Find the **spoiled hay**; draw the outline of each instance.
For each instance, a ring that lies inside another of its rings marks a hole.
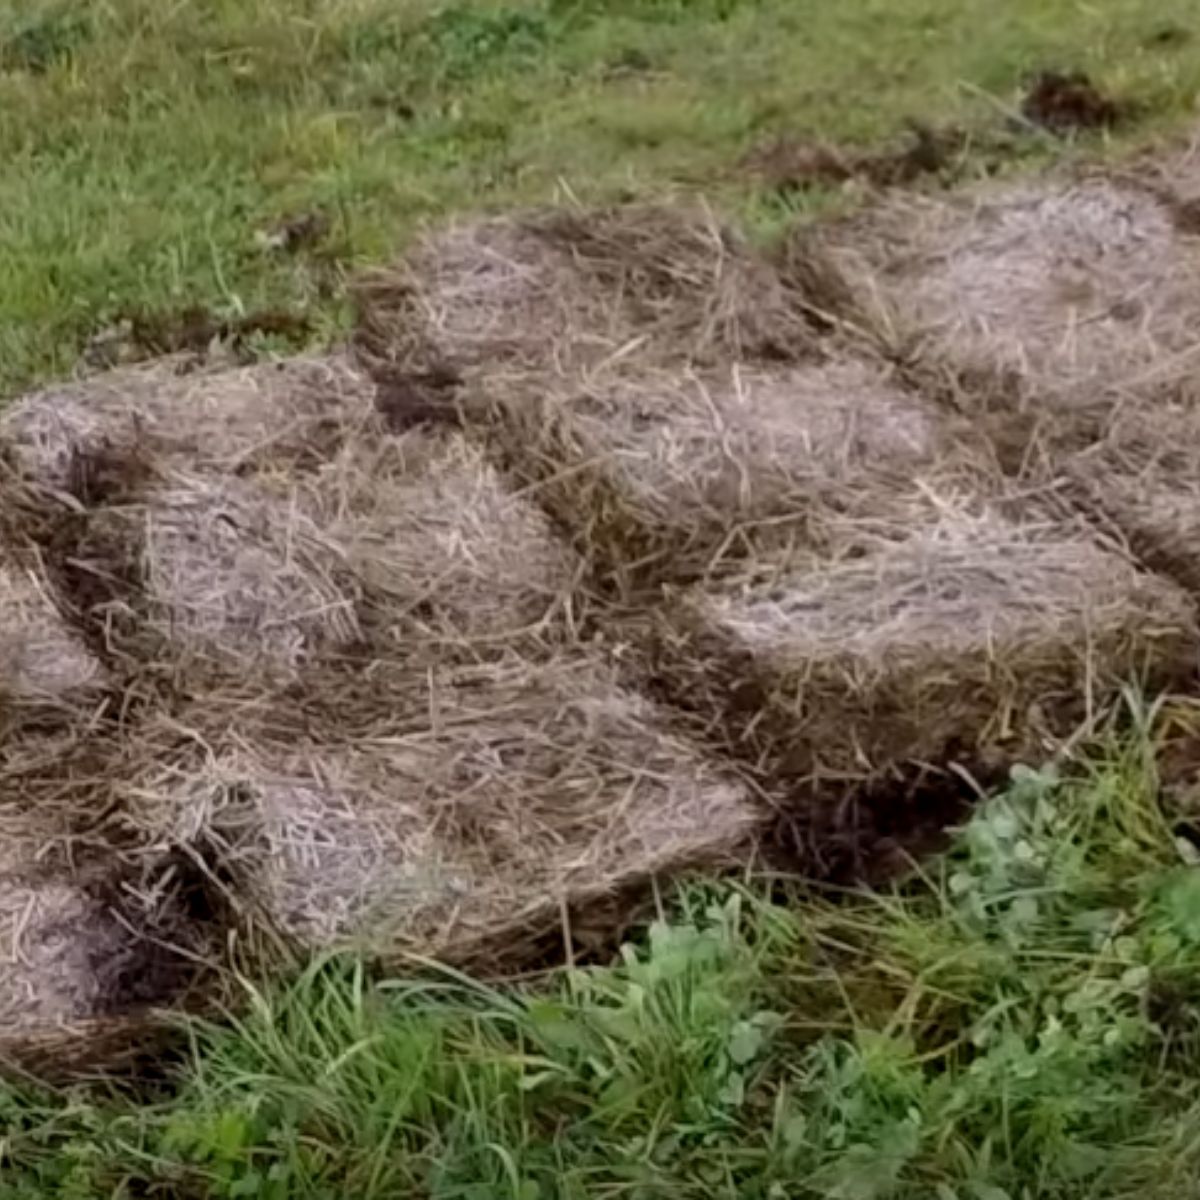
[[[1187,392],[1198,352],[1195,332],[1200,263],[1195,245],[1178,236],[1170,212],[1143,189],[1126,189],[1100,178],[1072,184],[1049,183],[994,189],[954,202],[899,196],[829,239],[833,259],[851,282],[861,312],[893,349],[914,356],[926,371],[950,370],[977,401],[1034,409],[1058,433],[1077,444],[1101,428],[1111,405],[1121,397],[1156,398]]]
[[[172,457],[192,468],[233,472],[252,470],[264,464],[293,469],[310,467],[336,449],[343,435],[370,415],[375,386],[343,358],[327,357],[261,364],[245,368],[180,375],[180,363],[175,359],[49,388],[27,396],[7,408],[0,418],[0,438],[11,450],[20,469],[42,484],[67,490],[79,460],[103,453],[119,457]]]
[[[666,668],[697,709],[718,713],[742,754],[757,754],[766,770],[784,783],[843,789],[961,756],[967,768],[1046,751],[1045,739],[1068,735],[1114,687],[1144,671],[1151,687],[1186,675],[1196,642],[1192,607],[1180,590],[1060,527],[1021,526],[987,515],[947,514],[942,520],[866,552],[773,582],[685,596],[672,614],[673,636],[662,652]]]
[[[92,535],[115,556],[133,563],[136,593],[107,600],[106,610],[91,617],[107,623],[109,645],[118,653],[150,661],[166,653],[174,665],[203,672],[207,667],[239,672],[265,672],[271,678],[289,677],[318,650],[347,644],[358,637],[355,590],[342,551],[289,497],[276,495],[257,480],[226,476],[173,474],[163,478],[138,501],[97,510],[92,517]],[[96,573],[107,571],[105,563],[96,563]]]
[[[396,644],[428,643],[483,651],[488,646],[548,636],[561,617],[563,628],[571,627],[571,601],[579,569],[571,553],[554,535],[544,514],[533,502],[512,493],[479,448],[458,432],[413,430],[404,434],[354,438],[329,465],[306,481],[301,502],[363,584],[374,635]]]
[[[776,273],[703,209],[650,206],[628,206],[588,211],[546,211],[454,227],[422,242],[402,266],[368,275],[358,286],[358,343],[369,355],[417,373],[449,367],[469,375],[510,370],[567,374],[628,350],[632,343],[675,357],[752,356],[799,358],[812,348],[813,336],[796,301]]]
[[[67,882],[14,879],[6,873],[0,880],[0,1037],[95,1016],[112,1003],[114,991],[128,972],[137,949],[129,930],[102,904],[79,887]]]
[[[819,547],[828,517],[836,512],[881,518],[903,506],[916,477],[957,475],[984,483],[995,473],[984,454],[971,448],[971,433],[921,397],[899,387],[880,364],[843,357],[818,364],[787,366],[736,366],[707,371],[635,365],[581,379],[574,389],[545,394],[530,382],[499,397],[495,416],[511,462],[562,526],[569,528],[604,576],[623,577],[631,567],[657,578],[686,579],[720,571],[724,561],[792,541]]]
[[[490,667],[393,676],[389,682],[390,706],[371,705],[376,727],[351,742],[335,744],[274,732],[248,736],[245,723],[219,737],[200,735],[214,747],[205,762],[164,769],[161,755],[154,758],[156,779],[141,789],[146,829],[179,844],[218,844],[222,861],[271,926],[310,947],[355,942],[386,958],[412,951],[454,959],[509,960],[532,937],[557,927],[564,906],[609,896],[661,872],[730,862],[762,818],[746,787],[665,730],[662,716],[648,701],[621,688],[607,667],[575,654],[541,666],[518,660]],[[354,702],[342,694],[327,699],[341,708]]]

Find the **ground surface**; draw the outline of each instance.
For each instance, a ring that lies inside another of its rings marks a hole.
[[[1024,74],[1050,67],[1090,70],[1102,85],[1142,106],[1134,131],[1141,137],[1187,112],[1200,74],[1200,46],[1188,0],[1110,0],[1104,4],[1027,0],[999,6],[976,0],[881,0],[842,6],[795,0],[554,0],[512,4],[269,0],[207,5],[16,0],[0,7],[0,151],[7,165],[0,191],[0,392],[70,370],[89,339],[138,314],[152,349],[173,338],[179,312],[197,306],[218,323],[264,309],[311,320],[317,339],[340,322],[339,283],[344,270],[391,253],[429,216],[549,200],[558,191],[588,200],[699,189],[767,229],[820,197],[779,197],[742,165],[744,156],[782,136],[868,146],[899,135],[904,120],[994,122],[1014,105]],[[295,254],[271,253],[255,236],[315,212],[329,219],[328,233]],[[1042,139],[1024,137],[998,155],[1004,162],[1046,149]],[[189,336],[204,341],[204,328],[192,321]],[[284,324],[285,341],[306,335]]]
[[[1192,1195],[1200,1104],[1196,1088],[1197,905],[1188,827],[1165,814],[1151,740],[1166,727],[1134,714],[1135,733],[1097,749],[1080,782],[1027,773],[974,819],[953,852],[899,892],[817,897],[793,885],[707,888],[664,899],[666,916],[612,967],[557,975],[530,988],[488,988],[451,973],[370,982],[353,962],[319,965],[291,986],[252,990],[233,1026],[199,1029],[181,1078],[141,1100],[13,1090],[4,1093],[3,1180],[16,1195],[613,1196],[1015,1197]],[[333,4],[25,6],[0,9],[0,141],[14,165],[0,185],[2,385],[7,392],[75,365],[231,340],[247,355],[321,337],[341,322],[343,271],[393,250],[424,217],[551,197],[557,187],[587,199],[699,189],[768,231],[797,208],[853,201],[824,187],[798,190],[745,155],[783,135],[871,147],[896,135],[900,116],[954,118],[995,138],[997,111],[1016,108],[1022,73],[1048,66],[1082,67],[1141,111],[1119,138],[1145,138],[1190,110],[1200,57],[1189,5],[846,5],[632,2],[620,5],[396,6]],[[970,152],[956,168],[1010,167],[1051,153],[1046,137],[1028,132]]]

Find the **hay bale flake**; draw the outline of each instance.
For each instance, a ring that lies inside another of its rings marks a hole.
[[[784,577],[772,585],[688,593],[677,603],[663,655],[681,693],[702,709],[718,712],[742,754],[753,749],[788,786],[852,788],[957,759],[967,769],[1000,759],[1042,758],[1124,683],[1140,678],[1153,690],[1191,675],[1196,642],[1193,606],[1171,583],[1141,573],[1126,560],[1060,528],[950,515],[939,522],[865,554]]]
[[[720,572],[722,561],[791,540],[819,544],[823,520],[834,511],[879,516],[903,503],[916,478],[966,473],[983,482],[990,475],[986,458],[973,453],[970,434],[923,398],[905,391],[880,364],[844,357],[820,364],[762,367],[737,365],[703,372],[675,368],[616,370],[580,380],[573,389],[549,394],[530,382],[504,390],[496,406],[497,432],[517,470],[545,506],[606,574],[651,563],[657,575],[676,580]]]
[[[409,650],[417,644],[466,647],[480,651],[549,635],[557,617],[568,616],[579,567],[535,503],[512,492],[480,448],[456,431],[417,431],[356,438],[302,489],[301,502],[362,582],[376,631],[392,644]]]
[[[311,468],[335,451],[346,433],[371,417],[376,386],[344,358],[333,356],[257,364],[242,368],[179,374],[180,364],[175,359],[52,387],[17,400],[0,415],[0,437],[24,472],[37,483],[68,491],[79,460],[102,454],[128,459],[138,456],[169,460],[188,469],[234,472],[267,467],[283,470]]]
[[[286,496],[278,496],[249,479],[178,474],[162,480],[138,502],[102,509],[93,517],[94,535],[133,561],[140,593],[110,602],[126,635],[116,649],[150,662],[167,653],[175,662],[202,669],[205,663],[241,673],[264,670],[274,681],[291,675],[318,650],[348,644],[358,636],[355,589],[341,550]]]
[[[386,958],[410,952],[500,962],[526,939],[556,928],[565,905],[607,897],[660,873],[733,862],[763,818],[747,787],[669,732],[654,705],[619,686],[608,669],[587,658],[573,657],[542,666],[525,663],[411,676],[392,692],[391,710],[374,737],[343,745],[237,739],[204,762],[144,788],[146,825],[167,830],[172,840],[220,843],[223,859],[270,925],[312,948],[352,942]]]
[[[705,210],[633,204],[609,209],[545,211],[460,225],[423,240],[401,266],[367,275],[360,283],[358,343],[369,355],[417,372],[450,367],[469,378],[511,370],[561,375],[609,359],[636,343],[673,358],[747,356],[797,359],[811,352],[815,340],[799,305],[775,272]]]
[[[932,370],[949,368],[980,401],[996,396],[1070,417],[1101,420],[1108,406],[1122,396],[1160,397],[1186,390],[1196,362],[1197,289],[1200,284],[1200,247],[1179,233],[1169,209],[1143,189],[1127,188],[1101,178],[1078,182],[1008,185],[954,201],[897,197],[827,239],[834,258],[851,283],[860,310],[893,347],[903,344]]]

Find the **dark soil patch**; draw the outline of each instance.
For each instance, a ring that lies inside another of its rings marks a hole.
[[[382,417],[389,432],[398,433],[421,426],[459,425],[460,417],[457,401],[457,390],[462,381],[460,375],[450,367],[437,367],[422,371],[405,371],[395,368],[383,367],[373,374],[378,386],[374,405]]]
[[[783,136],[752,150],[742,161],[743,168],[761,180],[764,187],[779,194],[799,192],[817,187],[839,186],[853,180],[860,180],[877,187],[900,186],[911,183],[923,176],[941,174],[952,170],[966,145],[966,135],[957,128],[939,129],[913,120],[900,144],[877,150],[861,150],[795,137]]]
[[[764,852],[768,860],[775,859],[786,871],[800,867],[806,877],[838,885],[879,884],[910,874],[914,864],[946,848],[953,830],[967,819],[982,790],[1002,785],[1006,772],[998,766],[979,778],[962,776],[949,769],[914,769],[910,775],[877,783],[838,799],[832,791],[814,800],[790,804],[781,814],[771,837],[765,841]],[[964,756],[978,770],[979,755],[964,748]]]
[[[1078,131],[1099,130],[1113,127],[1128,115],[1128,107],[1101,91],[1085,72],[1062,72],[1047,70],[1039,73],[1030,80],[1021,104],[1021,113],[1032,124],[1058,135],[1065,135]]]

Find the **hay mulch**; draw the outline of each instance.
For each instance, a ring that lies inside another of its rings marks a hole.
[[[43,485],[78,492],[81,464],[99,458],[131,460],[136,457],[175,460],[193,470],[239,473],[267,467],[284,470],[303,469],[321,462],[372,412],[376,386],[345,357],[331,356],[254,365],[239,369],[187,371],[183,359],[174,358],[44,389],[8,406],[0,417],[0,440],[26,477]]]
[[[186,846],[214,848],[242,900],[267,927],[309,950],[352,945],[392,962],[411,952],[496,968],[520,957],[521,946],[561,929],[565,915],[682,870],[733,865],[762,823],[763,811],[735,770],[714,765],[674,733],[664,712],[624,687],[600,657],[578,652],[541,664],[516,659],[495,666],[395,673],[378,689],[351,678],[341,690],[333,678],[319,703],[344,710],[366,702],[354,740],[317,740],[294,714],[212,728],[212,712],[196,712],[181,766],[159,751],[131,809],[159,851]]]
[[[971,475],[982,488],[991,471],[986,457],[971,449],[971,432],[898,384],[880,364],[848,357],[791,366],[740,364],[702,371],[675,366],[598,374],[559,392],[543,391],[533,381],[498,396],[498,433],[516,470],[597,571],[626,595],[637,595],[641,579],[655,584],[719,575],[739,560],[792,544],[821,546],[824,519],[830,512],[877,514],[902,502],[921,476]]]
[[[362,586],[361,609],[374,637],[397,649],[415,644],[467,658],[485,656],[494,649],[570,636],[579,618],[580,565],[536,503],[515,493],[477,445],[455,430],[416,428],[400,435],[377,431],[351,439],[331,461],[301,484],[297,502],[339,550],[343,561]]]
[[[971,412],[994,406],[1033,415],[1053,442],[1086,443],[1102,429],[1114,405],[1132,399],[1148,404],[1195,394],[1192,379],[1200,351],[1195,331],[1200,313],[1200,245],[1180,234],[1169,208],[1144,189],[1095,178],[1076,182],[1005,185],[947,200],[899,196],[826,236],[825,250],[851,287],[858,325],[871,328],[892,352],[913,361],[920,376],[948,381]]]
[[[104,683],[104,669],[88,647],[63,618],[46,575],[34,561],[24,561],[17,555],[0,556],[0,721],[9,732],[15,722],[32,721],[41,724],[58,719],[67,722],[84,718],[94,710]]]
[[[1064,496],[1085,510],[1099,526],[1126,543],[1130,551],[1147,566],[1172,579],[1191,592],[1200,596],[1200,410],[1186,401],[1164,402],[1151,409],[1133,403],[1116,410],[1100,440],[1061,463]]]
[[[630,600],[642,586],[721,573],[725,561],[792,541],[812,541],[821,508],[878,508],[881,497],[911,488],[913,474],[972,464],[981,481],[991,465],[955,416],[904,388],[881,361],[819,343],[801,290],[703,214],[634,207],[593,213],[544,213],[456,227],[421,244],[400,268],[373,276],[360,291],[359,343],[393,390],[404,380],[410,410],[428,396],[435,376],[442,381],[441,412],[488,431],[492,450],[570,537],[596,576]]]
[[[1200,235],[1200,136],[1194,135],[1181,144],[1155,148],[1153,153],[1139,155],[1122,167],[1122,175],[1128,186],[1146,189],[1170,210],[1179,233],[1189,235]]]
[[[508,370],[570,375],[651,345],[658,354],[707,360],[729,356],[795,359],[814,349],[814,332],[783,279],[705,208],[643,205],[594,210],[551,210],[458,225],[424,239],[401,265],[366,275],[359,285],[357,344],[376,364],[416,377],[493,377]]]
[[[0,804],[0,1067],[21,1067],[39,1056],[50,1073],[64,1061],[95,1062],[93,1035],[101,1038],[120,1014],[147,1009],[164,1000],[179,1002],[211,971],[221,951],[218,929],[209,912],[198,910],[186,870],[163,856],[127,856],[97,828],[105,817],[98,801],[113,788],[113,780],[91,780],[76,772],[84,760],[69,740],[28,742],[15,752],[7,746],[0,760],[4,799]],[[79,803],[89,798],[98,802],[90,814]]]
[[[0,641],[0,823],[13,857],[0,860],[0,948],[12,961],[0,994],[0,1062],[95,1061],[142,1041],[153,1007],[201,1003],[226,955],[353,946],[395,965],[415,953],[492,969],[533,962],[600,911],[612,923],[655,878],[746,862],[780,813],[809,839],[803,862],[817,870],[846,805],[867,802],[902,832],[916,781],[953,778],[1054,751],[1137,674],[1152,688],[1186,682],[1197,641],[1193,605],[1174,583],[1140,570],[1094,522],[1063,521],[1110,465],[1130,498],[1180,494],[1191,460],[1142,442],[1146,396],[1174,398],[1179,443],[1191,414],[1178,380],[1185,342],[1187,259],[1166,261],[1161,224],[1129,233],[1143,202],[1109,185],[1083,186],[924,208],[887,248],[876,216],[871,254],[885,247],[875,310],[847,258],[842,287],[817,254],[784,277],[700,209],[573,210],[458,227],[361,288],[360,367],[341,356],[182,376],[176,362],[37,393],[0,416],[0,586],[10,601]],[[994,430],[963,398],[912,390],[945,369],[961,387],[1003,383],[1005,412],[1038,406],[1070,417],[1049,478],[1015,491]],[[851,338],[869,311],[894,322],[911,296],[924,375]],[[1097,308],[1054,308],[1046,265],[1079,254]],[[1099,251],[1049,250],[1034,231]]]
[[[342,548],[285,496],[278,496],[255,480],[228,475],[163,475],[134,500],[102,507],[92,515],[87,537],[103,553],[86,564],[96,576],[112,576],[126,583],[86,614],[89,620],[106,628],[106,644],[126,664],[164,660],[178,673],[214,671],[265,673],[272,678],[290,677],[323,648],[347,645],[359,636],[354,582]]]
[[[773,581],[684,593],[666,613],[667,631],[656,666],[700,713],[709,714],[741,756],[757,760],[765,776],[794,796],[836,804],[886,783],[959,766],[968,771],[1052,755],[1125,680],[1142,678],[1151,690],[1189,680],[1196,636],[1192,604],[1180,590],[1081,536],[1079,530],[1049,524],[1012,522],[987,513],[949,513],[925,527],[859,546],[841,561],[819,563]]]

